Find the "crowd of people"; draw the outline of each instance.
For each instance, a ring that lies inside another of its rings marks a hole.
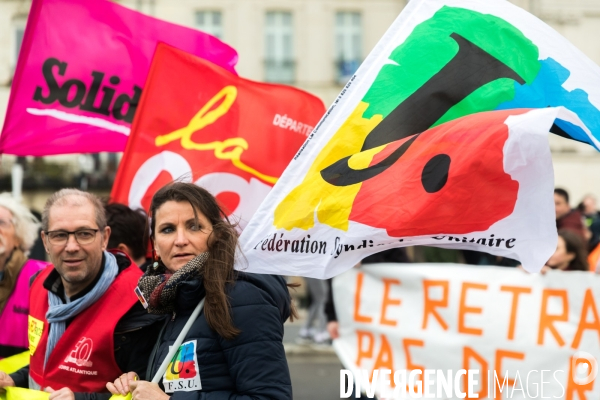
[[[149,215],[120,204],[103,204],[95,195],[74,189],[63,189],[49,197],[39,220],[23,205],[7,193],[0,194],[0,326],[11,328],[0,330],[0,359],[30,350],[30,364],[11,374],[0,372],[0,389],[12,386],[49,391],[51,399],[108,399],[111,395],[132,393],[134,399],[182,399],[269,398],[292,399],[292,387],[283,345],[284,321],[297,316],[287,282],[280,276],[252,274],[234,270],[238,246],[238,231],[211,194],[196,185],[176,182],[162,188],[153,196]],[[594,196],[587,195],[576,209],[570,208],[568,192],[557,187],[554,194],[558,240],[557,249],[544,268],[568,271],[600,271],[600,217]],[[306,286],[311,302],[299,337],[304,342],[326,344],[339,335],[330,282],[306,279]],[[476,264],[518,266],[516,261],[477,252],[439,252],[422,249],[397,248],[369,256],[362,263],[430,261],[461,261]],[[49,262],[28,257],[37,239],[42,244]]]
[[[47,200],[41,219],[41,238],[50,264],[27,260],[27,251],[33,244],[39,223],[24,207],[4,194],[0,198],[0,255],[1,287],[0,318],[12,328],[0,330],[2,358],[26,351],[29,337],[30,364],[11,374],[0,372],[0,388],[13,386],[48,391],[51,400],[108,399],[113,394],[132,393],[133,399],[219,399],[223,398],[292,399],[291,382],[283,346],[283,323],[296,314],[286,282],[279,276],[249,274],[234,270],[238,233],[212,195],[194,184],[174,183],[161,188],[152,199],[150,224],[144,214],[120,205],[105,205],[94,195],[74,189],[61,189]],[[152,256],[145,257],[149,242]]]
[[[546,264],[547,268],[573,271],[576,270],[596,272],[600,273],[600,266],[598,262],[600,254],[600,214],[596,208],[596,198],[592,195],[586,195],[578,206],[572,210],[570,203],[570,198],[567,191],[557,187],[554,192],[554,198],[556,217],[556,224],[559,236],[556,252]]]

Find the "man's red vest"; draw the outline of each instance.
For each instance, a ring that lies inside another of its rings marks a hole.
[[[138,300],[134,291],[143,272],[133,263],[119,274],[109,288],[98,301],[76,316],[70,323],[51,354],[44,370],[44,361],[50,324],[46,321],[46,313],[49,307],[48,300],[48,292],[42,285],[54,268],[51,264],[39,274],[32,285],[30,293],[29,338],[31,355],[30,362],[30,374],[34,381],[43,388],[50,386],[56,390],[67,387],[74,392],[106,392],[105,383],[114,381],[122,372],[115,361],[114,350],[114,330],[118,322],[123,316]]]

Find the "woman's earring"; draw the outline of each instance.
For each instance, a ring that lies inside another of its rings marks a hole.
[[[153,268],[155,270],[158,268],[159,264],[160,257],[157,255],[155,251],[153,251],[154,255],[153,256],[154,259]]]

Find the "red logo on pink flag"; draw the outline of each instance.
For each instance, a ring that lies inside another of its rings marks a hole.
[[[157,43],[164,42],[190,53],[197,55],[235,73],[234,66],[237,61],[236,51],[216,38],[205,33],[155,19],[106,0],[34,0],[32,6],[12,87],[6,118],[0,139],[0,153],[37,156],[57,154],[123,151]]]

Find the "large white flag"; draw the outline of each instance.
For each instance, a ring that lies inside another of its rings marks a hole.
[[[538,271],[556,248],[556,232],[552,197],[553,175],[547,140],[548,131],[599,147],[600,127],[600,68],[544,23],[505,0],[422,0],[408,5],[349,82],[284,173],[241,236],[242,249],[249,262],[248,271],[322,277],[334,276],[368,255],[395,246],[430,245],[483,251],[520,260],[528,271]]]

